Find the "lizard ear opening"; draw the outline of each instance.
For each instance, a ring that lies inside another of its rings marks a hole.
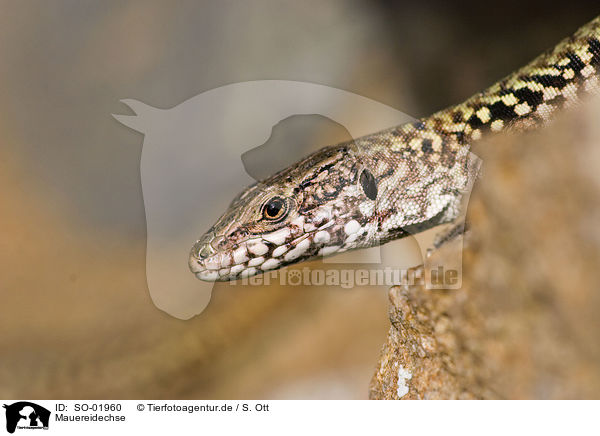
[[[374,177],[371,172],[366,169],[362,171],[359,180],[362,188],[365,194],[369,199],[374,200],[376,199],[378,191],[376,181]]]

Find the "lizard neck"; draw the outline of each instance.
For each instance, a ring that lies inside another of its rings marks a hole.
[[[579,29],[574,35],[561,41],[555,48],[541,55],[522,68],[460,104],[447,108],[415,122],[392,129],[390,133],[402,140],[391,143],[393,150],[425,159],[435,163],[449,153],[454,153],[488,134],[510,130],[524,130],[542,125],[551,120],[557,111],[577,105],[591,95],[600,94],[600,16]]]
[[[426,124],[433,127],[444,126],[448,133],[463,134],[465,142],[475,141],[486,133],[507,130],[526,129],[544,124],[559,110],[577,105],[591,95],[600,94],[600,16],[578,30],[574,35],[563,40],[553,49],[539,56],[527,65],[501,80],[486,90],[473,96],[463,103],[438,112],[422,121]]]

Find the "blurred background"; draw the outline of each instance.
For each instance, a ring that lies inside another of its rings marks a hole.
[[[0,1],[0,310],[0,398],[364,398],[389,326],[386,289],[359,289],[251,287],[215,288],[211,303],[201,315],[184,322],[159,311],[149,298],[145,274],[146,229],[139,166],[143,137],[119,124],[109,114],[127,112],[118,100],[131,96],[159,108],[169,108],[204,91],[239,81],[274,79],[306,81],[348,90],[420,117],[466,98],[514,70],[600,13],[598,3],[575,1],[550,4],[546,1],[492,3],[467,1],[458,6],[445,2],[339,1],[272,2],[260,1]],[[313,131],[314,141],[328,142],[328,129],[320,124]]]

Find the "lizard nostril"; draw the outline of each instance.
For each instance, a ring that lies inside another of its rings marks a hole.
[[[198,254],[201,259],[205,259],[209,257],[213,254],[214,254],[214,251],[210,245],[211,244],[205,244],[198,252]]]
[[[195,243],[192,249],[192,254],[196,256],[202,260],[207,258],[213,255],[215,251],[212,246],[211,243],[214,237],[214,233],[208,233]]]

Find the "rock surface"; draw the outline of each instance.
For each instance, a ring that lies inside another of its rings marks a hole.
[[[483,159],[483,173],[471,197],[467,215],[472,230],[467,236],[463,256],[463,285],[459,291],[429,291],[417,286],[391,288],[390,330],[371,384],[370,397],[376,399],[439,399],[472,398],[503,399],[579,399],[600,398],[600,294],[600,199],[600,105],[594,104],[557,120],[552,126],[537,132],[494,139],[481,144],[473,151]]]

